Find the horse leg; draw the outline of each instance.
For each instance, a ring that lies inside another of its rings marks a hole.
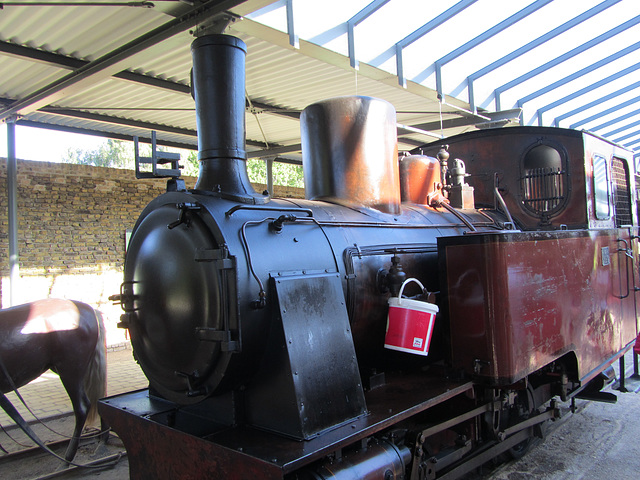
[[[78,380],[73,382],[65,382],[65,378],[60,377],[66,389],[72,404],[75,418],[75,426],[73,435],[66,450],[64,458],[68,462],[72,461],[78,449],[79,441],[90,407],[90,401],[82,386],[82,381]]]

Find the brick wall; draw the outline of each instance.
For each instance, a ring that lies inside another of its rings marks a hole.
[[[17,172],[18,243],[20,276],[15,303],[23,303],[40,298],[52,297],[69,298],[86,302],[101,310],[108,326],[108,343],[114,345],[125,342],[124,332],[114,328],[122,311],[111,304],[107,297],[119,292],[123,271],[126,229],[132,229],[145,204],[165,191],[166,179],[137,180],[133,171],[119,169],[19,160]],[[2,279],[0,294],[3,309],[8,306],[8,288],[9,283],[7,193],[6,186],[7,161],[0,158],[0,273]],[[303,189],[275,186],[275,196],[304,198]],[[185,177],[187,188],[192,187],[197,179],[193,177]],[[255,184],[256,191],[263,191],[266,186]]]

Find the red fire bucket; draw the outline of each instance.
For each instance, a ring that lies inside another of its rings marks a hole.
[[[402,298],[402,293],[407,283],[412,281],[417,283],[424,290],[423,285],[416,279],[411,278],[405,281],[402,285],[398,297],[389,297],[389,309],[384,348],[426,356],[428,352],[436,315],[439,310],[438,306],[427,302]]]

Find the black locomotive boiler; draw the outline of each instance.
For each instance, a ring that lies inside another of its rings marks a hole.
[[[231,36],[211,35],[194,40],[192,83],[198,121],[200,173],[195,189],[187,190],[179,179],[170,179],[167,191],[145,207],[132,232],[119,299],[125,312],[120,325],[129,330],[136,358],[149,380],[149,389],[103,399],[99,409],[128,449],[131,478],[206,478],[421,479],[458,477],[501,453],[521,454],[542,423],[558,414],[553,398],[569,399],[586,392],[602,397],[603,372],[629,349],[636,336],[635,288],[638,284],[637,217],[630,153],[588,134],[557,129],[518,128],[479,132],[448,139],[449,148],[431,144],[398,158],[395,111],[388,102],[368,97],[342,97],[307,106],[301,117],[306,200],[272,198],[254,191],[247,178],[244,145],[244,42]],[[390,297],[399,297],[403,294],[438,307],[427,356],[385,348]]]

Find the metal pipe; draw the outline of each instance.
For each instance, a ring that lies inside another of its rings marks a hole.
[[[494,187],[494,193],[495,197],[499,203],[501,208],[507,217],[508,218],[508,222],[515,226],[515,224],[512,217],[502,196],[499,191],[498,186]]]
[[[265,203],[255,201],[261,197],[253,188],[248,178],[246,166],[245,133],[245,66],[246,44],[238,38],[229,35],[215,34],[198,37],[191,46],[193,60],[192,83],[193,95],[195,100],[200,168],[199,177],[195,187],[196,190],[219,192],[223,197],[247,203]]]
[[[7,186],[8,206],[9,260],[10,279],[9,306],[14,306],[17,292],[17,284],[19,277],[18,233],[17,198],[17,163],[15,145],[15,130],[16,116],[12,116],[6,119],[7,129]]]
[[[266,173],[267,187],[268,193],[272,196],[274,195],[273,172],[273,158],[269,158],[267,159],[266,160]]]

